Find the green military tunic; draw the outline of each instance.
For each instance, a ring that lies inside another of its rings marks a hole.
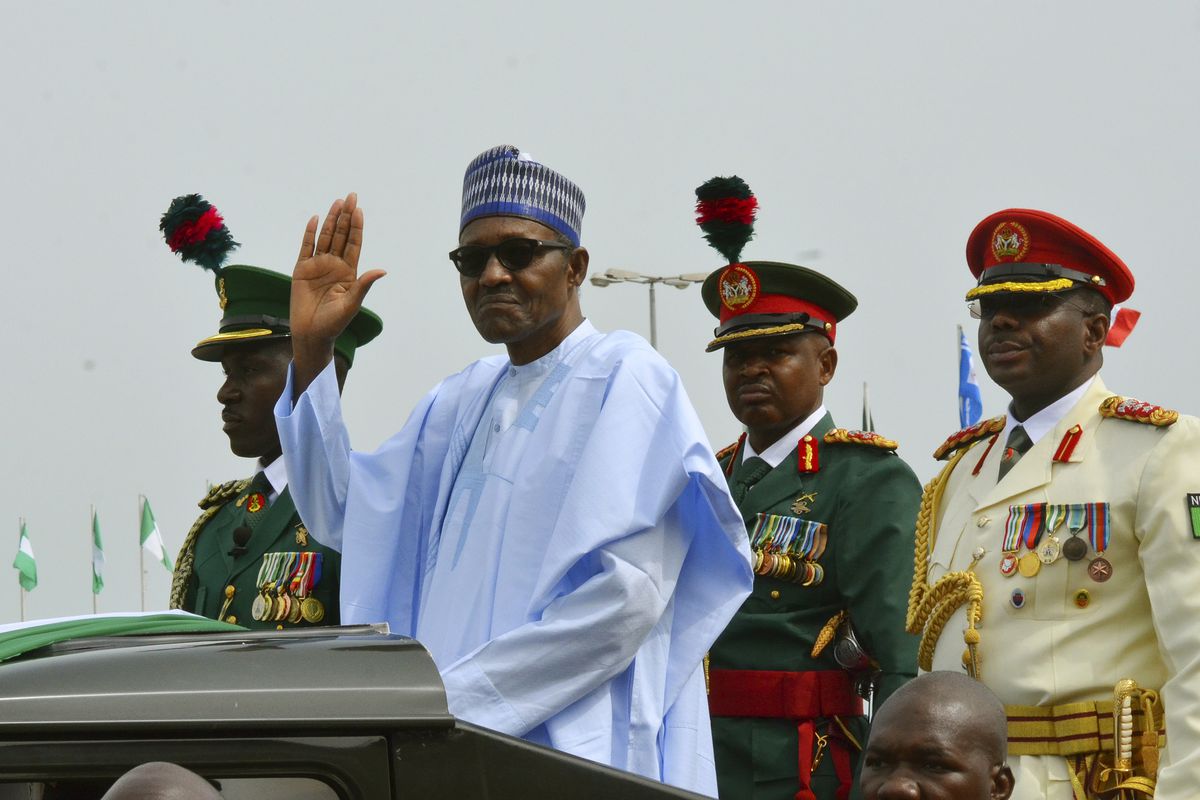
[[[812,451],[807,473],[800,470],[800,447],[757,482],[739,504],[749,531],[754,532],[760,513],[824,524],[827,544],[815,561],[824,570],[821,582],[808,586],[759,574],[753,591],[710,651],[710,670],[838,671],[831,643],[815,659],[810,654],[819,632],[834,615],[847,611],[860,642],[880,669],[875,698],[876,705],[916,673],[917,639],[904,632],[907,597],[911,583],[913,537],[921,489],[911,469],[888,448],[878,446],[880,436],[836,442],[825,438],[835,427],[827,413],[809,434]],[[796,719],[712,716],[719,794],[722,800],[793,800],[798,789],[799,737]],[[812,790],[819,800],[833,799],[839,784],[828,748],[812,776]],[[719,454],[732,483],[739,477],[742,455],[739,448]],[[865,746],[866,719],[860,716],[843,721],[857,741]],[[838,733],[835,720],[817,719],[816,734]],[[857,777],[858,753],[852,748],[851,767]]]
[[[340,553],[321,544],[301,521],[287,488],[262,512],[265,516],[257,522],[241,556],[230,555],[235,546],[234,531],[246,522],[246,505],[250,492],[250,480],[230,482],[214,488],[200,504],[204,511],[187,537],[176,565],[177,583],[182,582],[182,596],[177,607],[208,617],[223,620],[253,629],[276,629],[339,624]],[[254,602],[260,595],[260,577],[276,577],[271,603],[259,605],[272,608],[271,618],[255,619]],[[319,608],[310,602],[309,611],[318,608],[324,613],[316,620],[305,619],[297,611],[283,617],[283,612],[301,604],[301,593],[319,601]],[[308,564],[312,590],[304,593],[295,588],[300,581],[278,580],[283,573],[299,578]],[[193,558],[188,558],[189,545],[194,546]],[[190,567],[190,575],[177,574]]]

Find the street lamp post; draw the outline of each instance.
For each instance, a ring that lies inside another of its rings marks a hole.
[[[707,273],[691,273],[672,276],[651,276],[628,270],[610,269],[599,275],[594,276],[589,280],[595,286],[604,287],[617,283],[636,283],[648,285],[649,291],[650,339],[651,346],[657,350],[656,285],[660,283],[680,289],[685,289],[690,285],[703,282],[707,277]]]

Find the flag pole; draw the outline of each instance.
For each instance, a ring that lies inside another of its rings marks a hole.
[[[142,509],[141,504],[145,502],[145,495],[139,495],[138,527],[139,533],[139,548],[138,546],[139,557],[140,606],[143,613],[146,609],[145,600],[145,584],[144,547],[140,541],[141,535],[141,521]]]
[[[93,584],[92,591],[92,611],[93,615],[98,615],[98,610],[97,595]],[[91,507],[91,525],[92,547],[94,550],[94,537],[95,511],[94,504]],[[92,556],[92,562],[93,582],[94,584],[95,558],[93,551]]]
[[[24,622],[25,620],[25,600],[26,591],[23,585],[18,580],[19,596],[19,614],[20,618],[19,621]],[[19,530],[23,530],[25,521],[23,517],[19,517],[18,523],[19,525]]]

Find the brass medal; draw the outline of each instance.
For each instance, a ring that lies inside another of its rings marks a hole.
[[[1061,541],[1056,537],[1052,535],[1046,538],[1039,546],[1037,552],[1037,556],[1042,563],[1048,565],[1052,564],[1059,559],[1061,552]]]
[[[314,597],[308,596],[301,603],[301,610],[302,618],[307,622],[315,624],[321,622],[325,615],[325,610],[323,604],[319,600]]]
[[[1042,562],[1036,553],[1030,552],[1026,552],[1018,561],[1018,569],[1021,575],[1027,578],[1031,578],[1037,575],[1041,568]]]
[[[293,598],[287,618],[287,621],[293,624],[300,622],[302,618],[302,603],[300,600]]]

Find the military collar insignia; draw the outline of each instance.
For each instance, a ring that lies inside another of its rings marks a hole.
[[[1119,396],[1111,396],[1100,403],[1099,412],[1102,417],[1119,419],[1162,427],[1170,426],[1178,420],[1180,412],[1131,398],[1126,398]]]
[[[1057,449],[1052,459],[1055,462],[1064,463],[1070,461],[1072,455],[1082,436],[1082,427],[1076,424],[1066,432]]]
[[[933,452],[934,459],[943,460],[958,450],[988,436],[1002,431],[1006,424],[1008,418],[1004,415],[996,417],[979,422],[952,435]]]
[[[797,463],[798,473],[803,474],[817,473],[820,468],[818,440],[811,434],[807,434],[798,442]]]
[[[1014,221],[1005,221],[996,226],[992,236],[992,253],[997,261],[1009,261],[1018,262],[1023,258],[1030,248],[1030,240],[1028,232],[1024,226]]]
[[[733,264],[722,273],[718,286],[721,303],[727,309],[735,313],[752,304],[760,292],[760,282],[754,271],[742,264]]]
[[[884,437],[875,432],[851,430],[840,428],[833,428],[824,435],[824,442],[831,444],[838,443],[871,446],[886,450],[895,451],[899,445],[896,441]]]

